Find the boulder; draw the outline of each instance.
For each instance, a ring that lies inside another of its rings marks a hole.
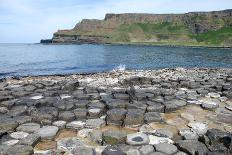
[[[206,145],[196,140],[179,140],[177,143],[177,145],[181,151],[185,152],[192,155],[198,154],[199,155],[205,155],[208,151],[207,147],[205,146]]]

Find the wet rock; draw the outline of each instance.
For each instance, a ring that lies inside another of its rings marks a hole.
[[[74,149],[72,149],[71,153],[75,155],[95,155],[95,153],[93,149],[94,148],[90,148],[85,146],[79,146],[75,147]]]
[[[108,131],[103,132],[103,141],[107,144],[114,145],[124,143],[126,142],[127,132],[123,131],[112,130],[112,131],[110,130],[106,130]]]
[[[130,145],[144,145],[149,144],[149,139],[147,135],[143,133],[136,133],[132,134],[128,134],[127,137],[126,143]]]
[[[16,139],[22,139],[28,136],[29,134],[25,132],[14,132],[10,134],[10,137]]]
[[[202,143],[196,140],[181,140],[177,142],[177,146],[178,146],[181,151],[182,149],[182,151],[192,155],[198,154],[199,155],[205,155],[208,151],[207,147]]]
[[[7,150],[7,154],[10,155],[29,155],[33,154],[33,148],[31,146],[23,145],[14,145],[14,146]]]
[[[39,142],[41,137],[39,135],[35,134],[29,134],[28,136],[24,138],[19,141],[19,144],[33,146],[33,147]]]
[[[107,146],[104,150],[101,155],[126,155],[126,154],[122,152],[119,148],[112,146]]]
[[[23,124],[19,126],[18,126],[16,130],[19,131],[27,132],[28,133],[32,133],[36,132],[40,129],[40,125],[36,123],[26,123],[24,124]]]
[[[164,153],[170,155],[176,153],[178,150],[176,146],[172,144],[162,143],[154,145],[156,151]]]
[[[106,125],[106,122],[104,120],[100,119],[88,119],[86,122],[86,127],[89,128],[98,128],[102,127]]]
[[[66,128],[75,129],[80,129],[84,128],[84,127],[86,123],[81,121],[73,121],[71,122],[66,124]]]
[[[41,138],[42,139],[52,140],[56,135],[59,129],[58,127],[54,126],[44,126],[41,128],[36,132]]]
[[[144,120],[144,112],[142,110],[136,109],[129,109],[126,115],[126,117],[124,121],[124,125],[127,126],[138,126],[142,124],[143,124]]]
[[[64,121],[69,122],[73,121],[75,118],[75,116],[73,112],[69,111],[62,111],[64,112],[60,112],[58,117],[59,119]]]
[[[60,150],[67,152],[65,151],[71,151],[78,146],[83,146],[84,144],[81,140],[75,137],[71,138],[64,138],[57,141],[57,149]]]
[[[156,112],[147,112],[149,113],[145,113],[144,118],[145,123],[157,122],[161,122],[162,120],[162,115],[161,117],[160,113]]]

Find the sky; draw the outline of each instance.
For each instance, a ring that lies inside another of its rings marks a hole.
[[[59,29],[69,29],[74,27],[77,23],[86,18],[91,19],[103,19],[106,13],[182,13],[198,11],[212,11],[228,9],[232,9],[232,0],[0,0],[0,43],[38,43],[41,39],[52,38],[52,34]]]

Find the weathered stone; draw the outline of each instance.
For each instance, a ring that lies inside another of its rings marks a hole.
[[[65,128],[66,124],[66,122],[64,121],[56,121],[52,123],[54,124],[52,125],[56,126],[61,129]]]
[[[12,108],[8,113],[8,115],[13,116],[17,116],[25,114],[27,110],[27,106],[13,106]]]
[[[102,111],[102,109],[96,108],[89,108],[88,110],[89,118],[98,118],[100,115]]]
[[[107,146],[104,150],[101,155],[126,155],[126,154],[122,152],[119,148],[112,146]]]
[[[18,123],[16,121],[11,118],[6,117],[6,118],[3,117],[1,116],[0,115],[1,119],[0,117],[0,130],[2,132],[11,132],[15,130],[16,127],[17,129]]]
[[[144,112],[142,110],[136,109],[129,109],[126,115],[126,117],[124,121],[124,125],[127,126],[138,126],[142,124],[143,124],[144,120]]]
[[[176,146],[172,144],[165,143],[162,143],[154,145],[156,151],[164,153],[170,155],[176,153],[178,150]]]
[[[73,112],[69,111],[62,111],[64,112],[60,112],[58,117],[59,119],[64,121],[69,122],[73,121],[75,118],[75,116]]]
[[[181,129],[180,128],[179,133],[184,139],[189,140],[198,140],[199,136],[196,132],[191,130],[192,129]]]
[[[9,112],[8,108],[6,107],[0,107],[0,114],[4,114],[8,112]]]
[[[193,130],[195,132],[199,135],[204,135],[207,131],[208,128],[206,124],[197,122],[192,122],[187,125],[192,128],[190,129]]]
[[[29,134],[25,132],[14,132],[10,134],[10,137],[16,139],[22,139],[28,136]]]
[[[124,119],[127,112],[127,110],[119,108],[120,109],[114,109],[107,111],[107,120],[120,121]]]
[[[86,123],[81,121],[73,121],[71,122],[66,124],[66,128],[76,129],[80,129],[84,128],[84,127]]]
[[[180,108],[181,107],[186,105],[187,104],[186,101],[181,100],[177,100],[175,99],[170,101],[164,102],[165,108],[165,112],[169,112],[174,111]]]
[[[147,112],[149,113],[145,113],[144,118],[145,123],[157,122],[161,122],[162,120],[162,115],[161,117],[160,113],[156,112]]]
[[[161,143],[166,143],[173,144],[174,142],[170,139],[165,137],[161,137],[150,135],[149,136],[150,141],[149,144],[152,145],[153,145]]]
[[[27,124],[23,124],[19,126],[18,126],[16,130],[19,131],[27,132],[28,133],[32,133],[36,132],[40,129],[40,125],[36,123],[25,123]]]
[[[57,149],[59,150],[66,151],[64,152],[68,151],[72,151],[75,147],[79,146],[83,146],[84,144],[81,140],[75,137],[71,138],[64,138],[57,141]]]
[[[72,148],[72,152],[71,150],[72,154],[77,155],[95,155],[95,153],[93,149],[94,148],[90,148],[85,146],[79,146],[75,147],[73,150]]]
[[[173,138],[173,134],[172,131],[171,131],[168,129],[157,129],[154,134],[155,135],[161,137],[162,137],[171,138],[169,139]]]
[[[201,100],[199,101],[203,104],[201,104],[202,108],[209,110],[212,110],[218,107],[219,105],[219,101],[214,99],[215,100],[211,99],[203,99],[205,100]]]
[[[14,145],[14,146],[9,149],[8,148],[7,155],[29,155],[33,154],[33,148],[31,146],[25,145]]]
[[[152,105],[149,105],[147,108],[148,113],[149,112],[158,112],[163,113],[164,111],[164,105],[160,103],[156,103]]]
[[[144,145],[149,144],[149,139],[147,135],[143,133],[136,133],[132,134],[128,134],[127,137],[126,143],[130,145]]]
[[[93,130],[89,132],[89,136],[91,140],[100,144],[101,144],[103,140],[103,135],[102,137],[103,134],[101,130]]]
[[[100,119],[88,119],[86,122],[86,127],[89,128],[98,128],[102,127],[106,125],[106,122],[104,120]]]
[[[62,88],[64,90],[72,91],[77,90],[75,89],[79,86],[79,82],[77,81],[70,81],[66,83]]]
[[[145,145],[141,146],[142,147],[138,150],[144,155],[148,155],[153,152],[154,152],[154,147],[151,145]]]
[[[77,109],[76,109],[73,111],[76,117],[76,119],[80,120],[85,119],[86,119],[87,115],[87,109],[83,108],[79,108]]]
[[[37,133],[41,138],[41,139],[45,139],[52,140],[56,135],[59,129],[58,127],[54,126],[44,126],[38,130]]]
[[[19,141],[19,144],[33,146],[34,147],[40,139],[41,137],[39,135],[35,134],[29,134],[28,136],[24,138]]]
[[[110,109],[121,108],[125,108],[126,106],[129,102],[124,100],[114,99],[109,100],[111,101],[106,102],[107,107]]]
[[[202,143],[196,140],[181,140],[177,142],[177,145],[181,151],[185,152],[192,155],[198,154],[199,155],[205,155],[208,151],[207,147]]]
[[[17,139],[10,139],[12,140],[7,140],[1,143],[4,145],[11,146],[15,145],[20,141]]]
[[[36,111],[31,111],[31,116],[34,118],[32,119],[38,121],[36,122],[41,122],[43,120],[55,120],[57,118],[58,114],[58,109],[54,107],[42,107],[35,110]]]

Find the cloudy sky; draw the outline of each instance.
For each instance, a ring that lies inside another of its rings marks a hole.
[[[42,38],[52,38],[52,33],[59,29],[64,29],[73,28],[77,22],[84,18],[90,18],[103,19],[106,12],[107,13],[178,13],[182,13],[196,11],[207,11],[227,9],[232,9],[232,0],[0,0],[0,43],[34,43],[38,42]]]

